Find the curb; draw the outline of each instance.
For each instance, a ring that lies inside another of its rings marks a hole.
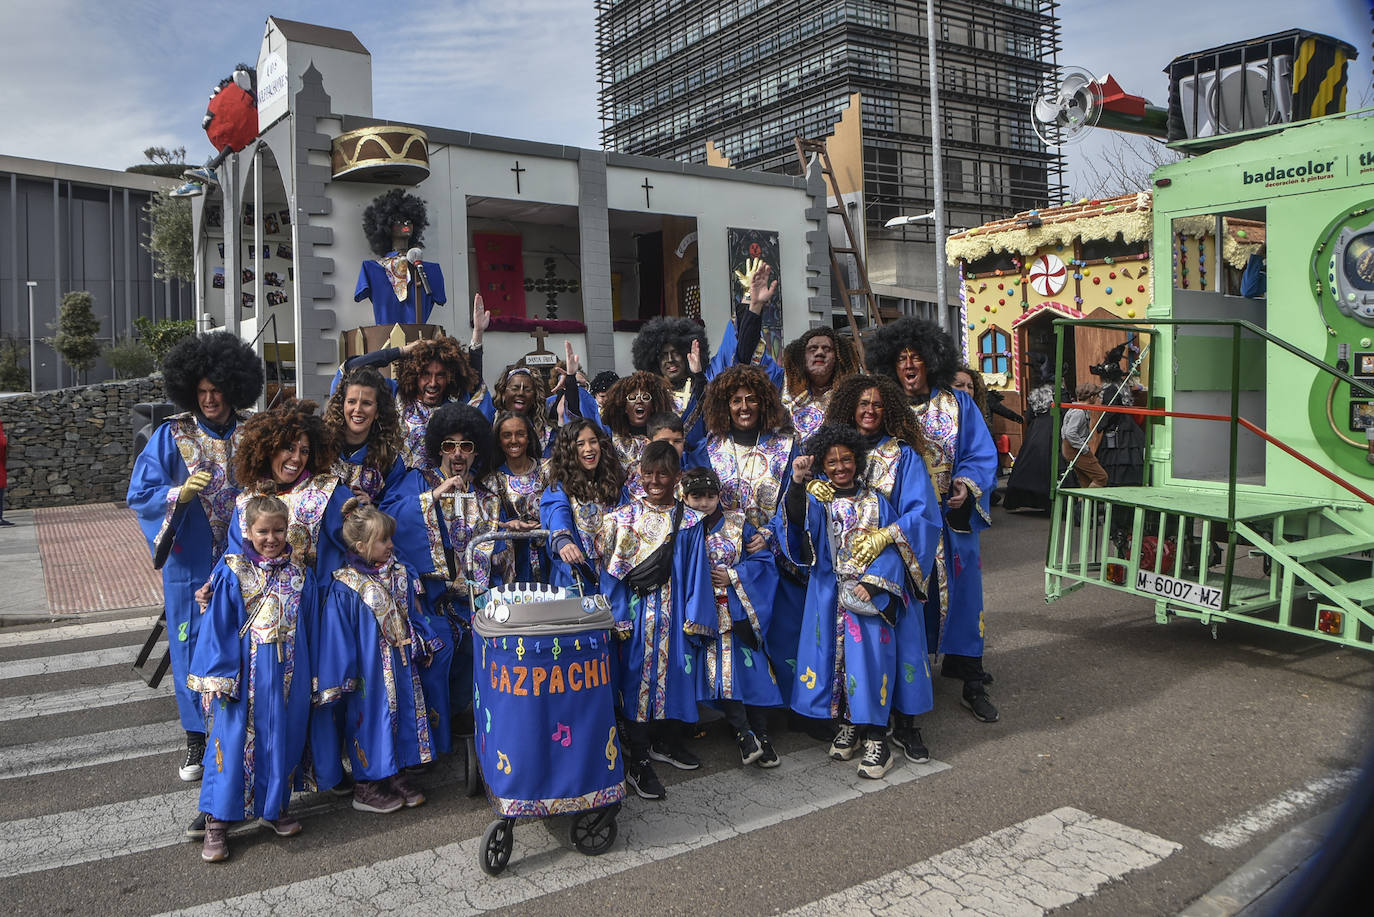
[[[132,617],[150,617],[161,613],[163,607],[159,606],[142,606],[119,609],[112,609],[90,612],[32,612],[0,613],[0,629],[37,625],[86,623]]]

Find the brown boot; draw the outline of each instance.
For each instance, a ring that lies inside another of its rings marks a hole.
[[[220,862],[229,859],[229,851],[227,840],[228,823],[210,818],[206,822],[202,853],[202,859],[207,862]]]

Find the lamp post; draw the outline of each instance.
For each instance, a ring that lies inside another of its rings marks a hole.
[[[39,284],[35,281],[26,281],[28,301],[28,317],[30,344],[30,389],[32,394],[36,392],[36,345],[34,309],[34,295],[35,289]]]

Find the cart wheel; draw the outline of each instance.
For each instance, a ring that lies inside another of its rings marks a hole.
[[[465,778],[464,789],[466,797],[476,797],[481,791],[481,777],[477,759],[475,737],[467,736],[464,740],[465,764]]]
[[[617,818],[619,805],[575,815],[571,823],[570,839],[574,847],[581,853],[588,856],[596,856],[606,852],[613,846],[618,834]]]
[[[501,818],[492,822],[484,833],[479,854],[479,865],[488,875],[497,876],[505,870],[508,864],[513,847],[513,820]]]

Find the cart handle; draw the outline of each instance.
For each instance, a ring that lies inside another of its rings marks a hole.
[[[480,545],[488,542],[505,540],[514,541],[530,541],[540,538],[549,538],[551,533],[545,529],[537,529],[531,531],[523,532],[505,531],[503,530],[485,533],[475,536],[470,540],[465,552],[466,569],[471,571],[474,560],[474,551]]]

